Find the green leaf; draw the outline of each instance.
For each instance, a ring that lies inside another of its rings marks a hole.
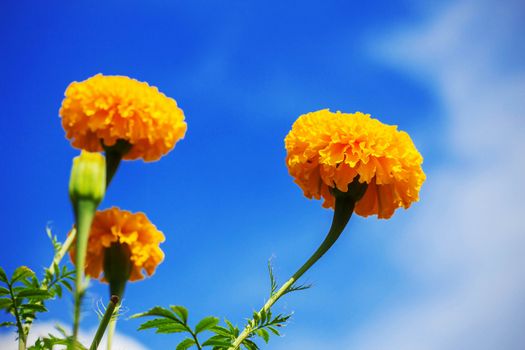
[[[16,281],[24,279],[30,277],[34,276],[35,274],[33,271],[26,266],[21,266],[16,269],[13,274],[11,280],[11,284],[14,284]]]
[[[62,297],[63,291],[62,286],[58,284],[54,286],[54,290],[53,288],[55,294],[60,298]]]
[[[182,342],[177,345],[176,350],[186,350],[190,348],[191,346],[195,345],[195,341],[193,339],[187,338],[182,341]]]
[[[22,313],[29,311],[36,312],[46,312],[47,310],[43,305],[39,304],[24,304],[20,306],[20,308],[22,311]]]
[[[48,291],[40,289],[26,289],[17,294],[17,297],[22,297],[30,299],[47,299],[51,297],[51,295]]]
[[[260,329],[256,331],[257,335],[261,337],[265,341],[266,345],[269,341],[270,336],[268,332],[264,329]]]
[[[231,336],[231,332],[226,328],[221,326],[215,326],[210,330],[219,335],[220,335],[228,337]]]
[[[6,274],[4,270],[0,266],[0,281],[4,282],[4,283],[8,284],[8,279]]]
[[[16,324],[13,322],[2,322],[1,324],[0,322],[0,327],[12,327],[10,326],[16,327]]]
[[[176,317],[177,316],[168,310],[158,306],[156,306],[151,309],[145,312],[136,314],[131,316],[130,318],[135,318],[151,316],[159,316],[178,321],[181,321]]]
[[[273,269],[271,264],[271,260],[268,260],[268,267],[270,282],[270,297],[274,295],[277,290],[278,286],[277,281],[273,273]]]
[[[0,288],[0,296],[6,295],[10,294],[9,290],[7,288],[1,287]]]
[[[67,288],[68,290],[68,291],[72,292],[73,290],[72,286],[69,281],[65,280],[62,280],[61,282],[63,286]]]
[[[273,326],[269,326],[265,328],[269,329],[273,334],[274,334],[278,336],[280,336],[280,332],[275,328]]]
[[[184,323],[185,324],[187,324],[188,318],[188,311],[185,307],[181,306],[174,305],[170,306],[171,311],[172,310],[177,314]]]
[[[13,304],[11,299],[5,298],[0,298],[0,309],[6,309],[10,308]]]
[[[179,333],[184,332],[188,332],[188,328],[184,325],[179,323],[171,323],[173,324],[168,324],[160,326],[157,328],[156,333],[161,334]]]
[[[142,323],[138,329],[138,330],[142,330],[160,327],[161,326],[169,324],[173,324],[176,322],[175,321],[165,318],[159,318],[155,319]]]
[[[195,327],[195,334],[197,334],[203,331],[208,330],[209,330],[214,327],[219,323],[219,319],[215,317],[211,316],[210,316],[203,318]]]
[[[224,337],[220,335],[216,335],[211,337],[202,344],[202,346],[215,346],[227,348],[231,346],[231,341],[227,338]]]
[[[243,345],[247,347],[247,349],[252,350],[259,350],[259,346],[258,348],[257,344],[250,340],[246,339],[242,342]]]

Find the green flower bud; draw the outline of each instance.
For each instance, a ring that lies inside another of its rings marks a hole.
[[[91,153],[83,150],[79,156],[74,158],[70,177],[69,190],[70,197],[73,203],[76,203],[80,200],[90,200],[98,205],[104,196],[106,188],[106,162],[104,156],[99,153]]]

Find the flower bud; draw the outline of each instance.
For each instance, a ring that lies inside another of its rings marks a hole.
[[[99,153],[93,153],[85,151],[82,151],[80,156],[74,158],[70,177],[69,190],[70,197],[73,203],[76,203],[80,200],[90,200],[98,205],[104,196],[106,187],[106,164],[104,156]]]

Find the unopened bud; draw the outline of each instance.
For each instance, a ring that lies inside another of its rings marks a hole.
[[[70,198],[74,204],[80,200],[91,200],[98,205],[104,196],[106,187],[106,166],[105,157],[99,153],[91,153],[83,150],[79,156],[74,158],[70,177],[69,190]]]

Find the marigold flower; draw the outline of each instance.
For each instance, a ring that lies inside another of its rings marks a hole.
[[[419,191],[426,177],[421,166],[423,159],[415,147],[409,135],[405,132],[397,130],[397,126],[386,125],[366,114],[359,112],[352,114],[338,112],[334,113],[326,109],[299,116],[285,140],[285,147],[287,151],[286,163],[290,173],[307,198],[324,199],[323,207],[334,207],[335,199],[331,189],[335,188],[346,193],[349,185],[358,176],[358,182],[368,184],[365,194],[356,204],[355,212],[362,216],[376,215],[380,218],[390,218],[398,207],[408,208],[414,202],[419,200]]]
[[[62,118],[62,125],[66,132],[66,137],[71,140],[73,147],[93,152],[104,150],[100,142],[107,146],[113,146],[118,140],[123,140],[132,145],[131,149],[124,155],[122,159],[132,160],[141,158],[146,161],[154,161],[159,159],[173,148],[178,140],[184,137],[187,128],[182,110],[178,107],[175,100],[166,96],[155,87],[124,76],[105,76],[100,73],[84,81],[71,83],[66,90],[64,99],[59,113]]]
[[[166,239],[162,232],[155,227],[142,212],[134,213],[114,207],[96,212],[91,228],[87,251],[85,273],[94,278],[107,282],[106,277],[100,278],[104,268],[104,260],[115,246],[123,246],[126,251],[124,255],[129,256],[129,280],[134,281],[144,279],[143,270],[150,276],[154,273],[155,269],[164,260],[164,254],[158,245]],[[72,261],[75,253],[73,248],[70,252]]]

